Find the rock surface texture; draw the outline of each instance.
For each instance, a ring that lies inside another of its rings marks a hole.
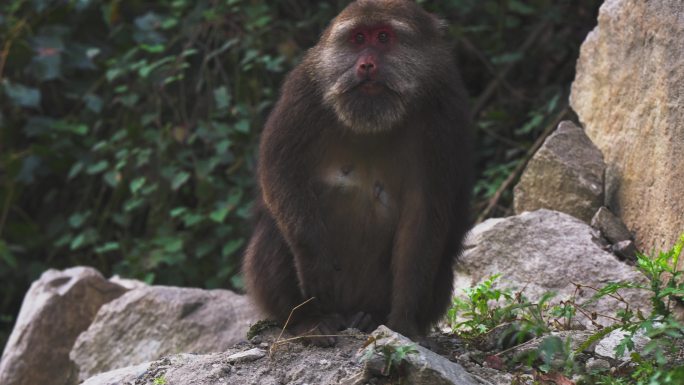
[[[524,294],[532,300],[539,299],[544,292],[557,292],[556,299],[569,299],[575,292],[575,283],[600,288],[606,283],[626,280],[645,284],[645,277],[633,267],[618,260],[616,256],[604,250],[607,245],[601,244],[602,238],[597,231],[578,219],[563,213],[542,209],[512,217],[487,220],[474,228],[465,243],[465,249],[456,267],[456,294],[460,294],[463,289],[478,283],[492,275],[500,273],[502,285],[524,290]],[[628,301],[632,309],[640,308],[647,312],[649,308],[649,300],[645,290],[620,290],[621,295]],[[594,310],[601,314],[613,316],[620,307],[616,301],[603,297],[595,306]],[[581,303],[587,300],[595,293],[591,290],[586,289],[577,294],[576,301]],[[598,322],[609,325],[612,321],[599,317]],[[578,314],[578,321],[585,321]]]
[[[226,290],[210,290],[157,286],[150,286],[132,290],[102,307],[88,330],[80,335],[69,355],[79,368],[79,382],[98,373],[155,360],[169,354],[222,352],[245,338],[250,325],[259,319],[257,312],[246,297]]]
[[[644,1],[640,0],[606,0],[600,10],[597,27],[589,34],[581,48],[576,77],[572,87],[571,104],[589,136],[603,152],[607,165],[606,205],[619,215],[636,235],[637,245],[643,250],[666,249],[672,246],[684,228],[684,43],[684,7],[681,0]]]
[[[362,348],[366,345],[367,336],[351,331],[342,332],[335,346],[330,348],[303,345],[299,342],[284,342],[274,343],[278,330],[271,330],[270,335],[261,338],[257,348],[251,343],[243,342],[225,352],[204,355],[180,354],[171,356],[152,362],[97,375],[85,381],[82,385],[116,385],[132,383],[139,384],[152,384],[157,383],[207,385],[225,384],[254,385],[355,385],[389,383],[390,378],[369,371],[369,362],[376,362],[373,358],[366,360]],[[401,347],[409,345],[415,347],[415,352],[407,355],[402,366],[406,372],[402,383],[414,385],[481,385],[459,365],[422,347],[381,325],[373,334],[378,340],[376,345],[370,345],[364,349],[386,346]]]
[[[542,146],[530,161],[515,188],[514,207],[516,213],[520,213],[545,208],[567,213],[588,223],[604,202],[604,179],[605,165],[601,151],[594,145],[581,128],[569,121],[560,122],[556,131],[547,138]]]
[[[86,267],[75,267],[63,271],[51,270],[44,272],[40,278],[32,284],[25,297],[13,331],[6,346],[0,362],[0,385],[25,385],[48,384],[62,385],[74,383],[74,367],[69,360],[69,353],[78,335],[88,327],[102,305],[122,295],[125,291],[124,287],[108,281],[96,270]]]

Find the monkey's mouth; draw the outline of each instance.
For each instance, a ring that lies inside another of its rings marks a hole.
[[[362,81],[358,84],[356,88],[362,92],[369,95],[376,95],[382,93],[387,88],[385,84],[381,82],[375,80],[367,79]]]

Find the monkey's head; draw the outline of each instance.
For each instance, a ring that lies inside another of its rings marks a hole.
[[[324,102],[334,110],[341,122],[357,133],[370,133],[390,130],[404,119],[410,106],[422,95],[427,95],[444,77],[445,71],[453,71],[448,46],[443,39],[445,24],[412,1],[402,0],[357,0],[344,9],[332,22],[323,34],[320,41],[308,54],[310,76],[316,80],[324,97]]]

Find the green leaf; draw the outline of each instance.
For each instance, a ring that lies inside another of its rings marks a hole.
[[[194,213],[188,213],[183,215],[182,219],[186,227],[191,227],[203,221],[205,217],[202,215]]]
[[[136,194],[145,183],[147,178],[143,177],[139,177],[131,181],[131,182],[129,186],[131,193]]]
[[[161,66],[174,60],[175,60],[175,57],[170,56],[145,66],[141,67],[138,72],[141,78],[147,78],[152,71]]]
[[[85,233],[80,233],[71,241],[70,246],[70,250],[75,250],[79,248],[85,244],[86,238]]]
[[[214,97],[217,110],[223,110],[229,107],[231,102],[231,98],[227,88],[224,85],[214,90]]]
[[[67,179],[70,180],[78,176],[84,168],[84,163],[79,161],[73,164],[67,176]]]
[[[79,135],[86,135],[89,130],[88,126],[84,124],[68,122],[63,120],[59,120],[54,122],[53,127],[56,130],[62,132],[73,133]]]
[[[176,191],[177,190],[184,184],[186,183],[189,178],[192,175],[184,171],[181,171],[175,175],[172,181],[171,186],[172,190]]]
[[[156,44],[152,45],[148,44],[141,44],[140,47],[143,50],[150,53],[160,53],[164,51],[166,47],[162,44]]]
[[[103,245],[95,248],[95,252],[99,254],[103,254],[112,251],[119,250],[121,245],[117,242],[108,242]]]
[[[117,186],[121,178],[119,173],[115,171],[110,171],[106,173],[105,173],[103,178],[107,184],[108,185],[113,188]]]
[[[169,253],[175,253],[181,251],[183,247],[183,239],[179,238],[175,238],[177,239],[171,239],[164,244],[164,250]]]
[[[140,98],[138,94],[131,93],[133,94],[128,94],[120,97],[119,100],[123,105],[130,108],[134,107],[139,100]]]
[[[231,210],[230,206],[226,204],[227,205],[222,205],[213,211],[210,215],[210,219],[218,223],[222,223]]]
[[[245,119],[238,121],[235,125],[235,127],[236,131],[246,134],[250,132],[250,124],[249,120]]]
[[[84,96],[84,100],[87,108],[97,114],[98,114],[102,111],[103,103],[102,99],[96,95],[92,94],[88,94]]]
[[[31,88],[17,83],[11,83],[4,79],[2,82],[4,92],[13,104],[17,106],[31,108],[36,108],[40,107],[41,98],[41,94],[39,90],[35,88]]]
[[[107,169],[109,165],[108,161],[104,160],[101,160],[95,164],[90,166],[86,169],[86,172],[90,175],[92,175],[100,173]]]
[[[241,239],[235,239],[228,242],[223,246],[222,250],[221,255],[225,257],[228,257],[232,255],[238,250],[241,248],[244,243],[244,239],[240,238]]]
[[[90,211],[85,211],[87,212],[78,212],[71,215],[68,220],[70,226],[75,229],[82,227],[86,220],[90,217],[91,213]]]
[[[175,218],[186,213],[188,209],[185,207],[179,207],[172,209],[170,212],[170,216],[173,218]]]
[[[533,7],[528,5],[521,1],[517,0],[509,0],[508,2],[508,6],[511,11],[518,13],[522,15],[531,15],[535,13],[536,9]]]
[[[10,250],[8,245],[4,240],[0,239],[0,261],[4,262],[8,266],[13,269],[16,269],[19,263]]]
[[[128,212],[132,211],[140,207],[145,203],[144,199],[137,198],[135,199],[130,199],[125,202],[124,207],[124,211]]]

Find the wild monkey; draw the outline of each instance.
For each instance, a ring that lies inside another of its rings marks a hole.
[[[283,323],[293,308],[311,297],[316,298],[296,311],[290,323],[296,333],[332,334],[349,326],[368,331],[382,323],[409,337],[420,337],[443,315],[450,301],[453,277],[452,267],[470,222],[469,198],[472,187],[471,141],[466,95],[448,43],[444,39],[445,24],[410,0],[357,0],[344,9],[323,33],[321,39],[287,77],[279,99],[264,128],[259,149],[257,216],[255,229],[245,255],[244,275],[248,292],[266,314]],[[331,337],[311,341],[323,345],[335,343]]]

